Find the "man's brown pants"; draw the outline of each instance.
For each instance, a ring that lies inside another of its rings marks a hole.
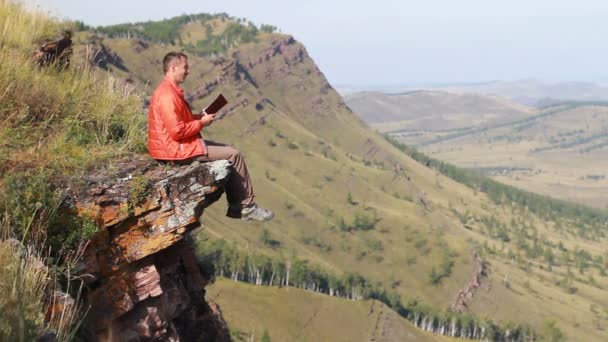
[[[254,196],[252,183],[248,171],[245,161],[240,152],[233,147],[228,145],[207,140],[205,140],[207,151],[207,155],[203,156],[199,156],[182,161],[176,161],[175,164],[188,164],[194,161],[206,162],[225,159],[230,161],[233,167],[234,173],[230,175],[228,180],[225,186],[225,190],[228,202],[231,208],[238,209],[248,206],[254,203]]]

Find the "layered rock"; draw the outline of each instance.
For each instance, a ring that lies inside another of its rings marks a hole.
[[[229,57],[222,56],[212,61],[214,67],[209,73],[215,76],[199,86],[191,93],[187,95],[187,100],[192,101],[206,97],[214,91],[218,86],[233,82],[236,83],[243,81],[247,82],[256,88],[266,85],[289,74],[291,67],[304,61],[309,58],[304,46],[296,42],[294,38],[290,36],[286,36],[270,41],[267,47],[252,56],[241,52],[240,50],[234,50]],[[255,77],[250,73],[259,68],[263,69],[263,77]],[[307,72],[310,74],[321,75],[320,71],[315,65]],[[277,67],[269,67],[271,60],[279,58],[283,63],[278,63]],[[327,82],[321,92],[324,93],[333,88]],[[259,99],[258,103],[265,99]]]
[[[87,46],[87,50],[85,54],[87,57],[89,64],[99,67],[105,70],[109,70],[110,64],[117,68],[126,72],[129,72],[128,68],[126,67],[122,58],[114,51],[103,43],[103,40],[98,37],[91,37],[89,41]]]
[[[481,286],[483,277],[486,277],[489,271],[488,263],[486,261],[482,260],[477,251],[473,250],[472,255],[475,265],[475,269],[470,281],[464,288],[459,291],[456,299],[454,304],[452,305],[451,309],[456,312],[461,313],[465,312],[468,306],[468,304],[473,298],[478,288]]]
[[[91,175],[84,191],[71,191],[65,202],[74,214],[97,223],[100,231],[93,236],[86,248],[82,259],[81,272],[88,284],[85,294],[85,301],[90,307],[87,317],[94,325],[96,339],[100,341],[216,341],[230,340],[228,331],[215,304],[209,305],[204,298],[204,288],[210,281],[199,268],[188,232],[200,226],[199,219],[205,209],[222,195],[222,186],[229,173],[228,161],[180,166],[163,165],[147,158],[142,157],[131,161],[119,163],[108,170]]]

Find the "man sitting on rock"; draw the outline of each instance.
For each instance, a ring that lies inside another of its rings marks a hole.
[[[179,52],[170,52],[163,59],[164,79],[154,92],[151,99],[149,109],[148,146],[150,155],[159,161],[180,164],[186,164],[196,161],[204,162],[225,159],[229,160],[232,164],[234,171],[225,185],[225,189],[229,206],[227,216],[244,220],[267,221],[271,220],[274,216],[273,212],[259,207],[255,204],[252,184],[245,161],[239,151],[228,145],[202,139],[201,130],[205,127],[211,125],[215,118],[215,114],[193,114],[184,96],[184,91],[178,86],[184,82],[189,73],[188,57],[184,54]]]

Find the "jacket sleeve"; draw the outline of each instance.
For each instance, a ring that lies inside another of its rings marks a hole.
[[[176,111],[178,110],[174,98],[170,96],[166,96],[159,99],[159,111],[164,125],[171,138],[177,141],[193,136],[199,133],[203,126],[202,122],[199,120],[195,120],[187,122],[184,121],[182,115]]]

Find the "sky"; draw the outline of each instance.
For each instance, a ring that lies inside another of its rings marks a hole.
[[[271,24],[303,43],[310,55],[333,85],[374,86],[481,82],[497,80],[512,81],[523,79],[533,79],[549,82],[573,81],[608,82],[608,1],[592,0],[375,0],[368,1],[350,0],[282,0],[174,0],[170,1],[144,0],[24,0],[61,18],[76,19],[93,26],[163,19],[184,14],[224,12],[232,16],[246,18],[256,24]]]

